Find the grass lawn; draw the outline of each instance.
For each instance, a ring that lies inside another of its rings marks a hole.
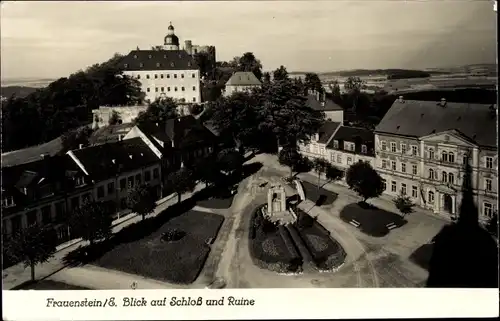
[[[387,228],[387,224],[394,223],[398,228],[404,225],[408,222],[399,215],[394,213],[377,208],[371,205],[366,206],[361,203],[355,203],[345,206],[340,213],[340,218],[348,224],[351,220],[355,220],[360,223],[359,229],[365,234],[376,237],[382,237],[388,234],[391,231]]]
[[[314,202],[318,202],[317,206],[326,205],[331,205],[338,198],[338,194],[327,190],[321,187],[319,188],[314,184],[310,183],[306,181],[302,181],[303,186],[306,198]]]
[[[124,240],[97,259],[92,263],[105,268],[114,269],[129,273],[174,283],[188,284],[193,282],[197,278],[203,267],[211,248],[205,242],[210,238],[215,239],[224,219],[219,215],[188,210],[184,213],[169,219],[161,225],[156,226],[149,234],[140,239]],[[161,239],[162,234],[172,229],[177,229],[183,231],[187,234],[178,241],[166,242]],[[128,229],[124,229],[124,233],[134,233],[134,227]],[[160,223],[154,220],[151,224]],[[138,222],[139,225],[146,222]]]
[[[27,284],[15,290],[91,290],[90,288],[86,288],[72,285],[61,282],[49,280],[42,280]]]

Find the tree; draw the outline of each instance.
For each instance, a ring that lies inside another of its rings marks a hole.
[[[120,123],[121,119],[121,118],[117,111],[115,110],[113,110],[111,115],[108,121],[108,124],[111,125],[115,125]]]
[[[281,81],[289,79],[288,71],[286,69],[282,64],[280,67],[273,72],[273,81]]]
[[[230,148],[221,150],[217,155],[217,159],[216,160],[219,168],[224,171],[231,173],[240,169],[241,169],[244,160],[242,154]]]
[[[194,55],[194,58],[200,70],[200,76],[203,77],[208,77],[213,76],[213,69],[214,67],[208,53],[204,52],[199,52]]]
[[[82,126],[82,127],[68,131],[61,135],[61,139],[64,152],[65,151],[76,149],[78,149],[80,144],[84,146],[88,146],[90,137],[94,131],[88,126]]]
[[[212,184],[213,185],[217,184],[221,181],[222,177],[220,170],[219,164],[217,162],[215,155],[208,155],[210,156],[196,160],[192,166],[191,170],[194,174],[194,176],[206,184],[207,187]]]
[[[145,185],[138,185],[131,190],[130,190],[126,200],[127,206],[130,209],[134,212],[141,215],[143,220],[145,219],[146,215],[153,213],[156,207],[156,201],[154,196],[149,186]]]
[[[293,172],[294,170],[297,174],[300,173],[305,173],[311,171],[313,168],[313,163],[307,157],[303,156],[302,156],[293,168]]]
[[[327,171],[331,166],[327,161],[321,158],[316,158],[313,162],[313,167],[318,176],[318,180],[317,184],[318,190],[320,187],[320,178],[321,174],[326,174]]]
[[[196,184],[194,179],[192,171],[185,167],[171,173],[167,176],[166,181],[166,185],[172,188],[174,192],[178,194],[178,202],[180,202],[182,194],[189,191],[193,190]]]
[[[56,236],[53,229],[48,229],[35,225],[27,228],[19,232],[4,244],[4,250],[8,256],[17,261],[23,261],[25,268],[29,266],[31,269],[31,280],[35,281],[35,266],[38,264],[47,262],[54,254],[56,250]]]
[[[322,85],[321,81],[319,77],[316,73],[306,73],[305,76],[304,84],[306,89],[322,93],[324,92],[324,89]]]
[[[301,160],[302,156],[296,149],[290,148],[286,147],[288,148],[283,148],[279,153],[278,158],[281,165],[288,166],[290,169],[290,180],[293,176],[293,171],[294,169]]]
[[[260,61],[255,56],[252,52],[247,52],[237,59],[237,71],[245,71],[254,73],[254,74],[260,81],[262,78],[262,65]]]
[[[357,77],[352,76],[347,78],[344,84],[344,87],[352,98],[353,99],[353,103],[352,107],[353,111],[356,111],[358,100],[359,99],[362,87],[363,87],[364,81]]]
[[[405,216],[414,212],[413,206],[414,208],[415,204],[411,201],[410,197],[402,194],[399,194],[397,198],[393,200],[394,203],[396,207],[400,212],[403,216]]]
[[[263,77],[263,82],[266,83],[270,83],[271,81],[271,76],[269,72],[264,72]]]
[[[335,102],[338,103],[341,99],[341,93],[339,84],[337,80],[334,80],[330,85],[329,83],[329,87],[332,93],[332,97]]]
[[[146,123],[165,123],[168,119],[172,119],[178,117],[177,108],[177,103],[173,99],[169,97],[159,98],[154,101],[148,105],[146,111],[140,112],[134,121],[138,125]]]
[[[80,237],[84,240],[89,242],[92,246],[96,241],[109,238],[112,234],[112,218],[111,214],[114,212],[112,204],[109,202],[102,202],[90,201],[85,203],[80,207],[74,210],[70,217],[69,222],[70,228],[76,237]]]
[[[196,116],[203,112],[203,106],[198,104],[193,104],[189,106],[189,110],[190,114]]]
[[[368,162],[359,161],[349,167],[346,176],[346,181],[350,188],[359,194],[363,198],[363,202],[366,202],[367,199],[380,196],[384,189],[382,178],[380,176],[371,166]]]
[[[333,181],[340,180],[343,176],[344,172],[336,167],[332,166],[329,163],[329,166],[327,167],[325,175],[326,177],[329,181]]]

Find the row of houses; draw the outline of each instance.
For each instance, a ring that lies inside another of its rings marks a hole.
[[[176,119],[171,119],[163,124],[146,124],[133,127],[115,140],[73,150],[61,155],[42,155],[38,160],[13,166],[2,168],[2,234],[7,237],[20,230],[34,224],[49,225],[54,227],[61,242],[68,240],[68,227],[65,223],[69,214],[87,200],[106,201],[113,201],[119,210],[126,208],[126,199],[130,189],[139,184],[148,184],[158,198],[171,192],[164,182],[167,174],[195,160],[206,156],[214,151],[218,144],[218,136],[190,115]]]
[[[401,96],[394,103],[374,131],[361,128],[344,126],[339,122],[327,121],[308,144],[299,146],[300,152],[310,158],[324,158],[336,167],[345,170],[354,163],[360,161],[367,161],[378,171],[385,183],[385,194],[394,197],[401,194],[410,196],[415,204],[451,219],[456,217],[461,201],[461,187],[464,175],[465,163],[468,158],[472,169],[472,181],[476,203],[478,205],[480,220],[487,221],[497,209],[498,178],[497,129],[497,111],[495,105],[458,103],[448,102],[444,99],[438,102],[406,100]]]

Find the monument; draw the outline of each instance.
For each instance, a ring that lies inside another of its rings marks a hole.
[[[289,224],[295,222],[297,218],[293,210],[287,208],[285,188],[280,185],[274,185],[269,187],[267,197],[267,205],[263,209],[263,213],[270,221],[274,222],[278,222],[281,224]]]

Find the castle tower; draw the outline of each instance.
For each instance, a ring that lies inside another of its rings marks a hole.
[[[179,38],[175,35],[174,28],[171,22],[168,28],[168,32],[164,39],[164,49],[167,50],[179,50]]]
[[[194,54],[192,52],[192,41],[190,40],[185,40],[185,51],[190,55]]]

